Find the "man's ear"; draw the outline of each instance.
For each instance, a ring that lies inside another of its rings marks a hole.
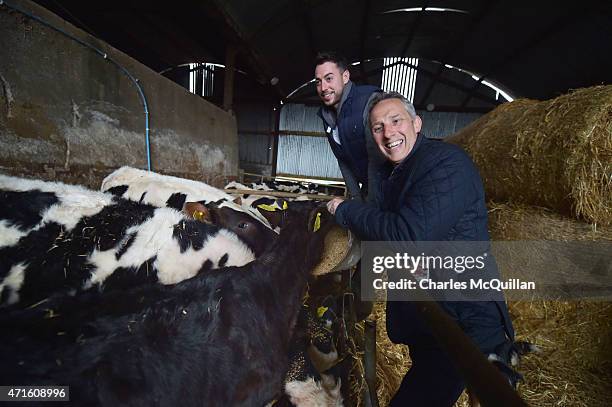
[[[417,115],[413,120],[413,124],[415,132],[415,134],[419,132],[420,132],[422,126],[422,122],[421,118]]]
[[[348,68],[347,69],[346,68],[342,74],[342,76],[343,84],[345,84],[346,85],[350,79],[350,72]]]

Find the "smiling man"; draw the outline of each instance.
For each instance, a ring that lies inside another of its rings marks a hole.
[[[356,85],[351,80],[346,59],[333,52],[318,53],[315,63],[315,81],[317,93],[323,104],[318,113],[323,122],[325,132],[332,150],[337,160],[346,185],[351,198],[362,200],[367,196],[368,201],[373,201],[376,197],[367,191],[378,190],[375,186],[378,182],[380,166],[384,161],[379,156],[369,134],[369,128],[364,125],[367,115],[367,106],[373,95],[381,91],[378,87],[367,85]]]
[[[405,104],[400,98],[391,98],[382,100],[372,109],[370,126],[372,134],[376,143],[384,157],[393,164],[397,165],[412,151],[417,139],[417,135],[421,128],[422,122],[419,116],[417,116],[411,104]]]
[[[389,177],[382,181],[378,205],[367,204],[353,200],[334,198],[327,205],[329,212],[334,214],[337,222],[348,228],[362,240],[403,242],[488,241],[487,214],[483,185],[475,165],[462,149],[448,143],[428,139],[419,134],[422,123],[412,104],[401,94],[391,92],[376,95],[369,104],[369,127],[379,151],[394,168]],[[408,344],[412,365],[389,406],[452,406],[465,388],[465,382],[445,352],[438,344],[414,302],[390,301],[387,305],[386,322],[389,337],[394,343]],[[439,304],[486,355],[494,355],[505,368],[510,361],[510,352],[514,347],[514,332],[505,301],[446,301]],[[515,382],[514,372],[508,367],[508,380]]]

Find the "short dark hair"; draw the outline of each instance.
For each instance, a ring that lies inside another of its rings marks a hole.
[[[323,51],[318,53],[315,59],[315,67],[320,65],[326,62],[334,62],[342,72],[348,68],[348,63],[347,59],[343,56],[333,51]]]

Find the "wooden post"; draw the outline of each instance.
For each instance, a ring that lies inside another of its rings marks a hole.
[[[274,107],[276,108],[274,118],[275,121],[272,139],[272,149],[271,172],[272,177],[277,175],[278,152],[278,148],[280,133],[280,118],[282,106],[283,105],[279,104]]]
[[[377,407],[379,406],[376,389],[376,321],[365,320],[364,325],[364,353],[363,357],[366,385],[367,383],[369,402],[372,407]]]
[[[223,105],[223,109],[227,111],[233,110],[232,109],[233,102],[234,84],[235,62],[237,53],[237,50],[235,46],[230,45],[226,50],[225,69],[224,82]]]

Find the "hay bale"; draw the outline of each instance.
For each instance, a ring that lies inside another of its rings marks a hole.
[[[519,394],[531,406],[612,406],[612,321],[612,302],[566,301],[534,301],[532,302],[510,302],[509,307],[518,338],[536,343],[543,352],[524,357],[520,370],[524,376],[524,381],[519,388]]]
[[[480,170],[488,196],[497,201],[504,202],[509,201],[551,208],[560,213],[583,218],[588,222],[606,225],[612,224],[612,85],[580,89],[554,99],[541,102],[523,99],[501,105],[447,140],[460,145],[470,154]]]
[[[529,405],[540,406],[612,406],[612,330],[612,302],[568,301],[509,301],[510,312],[518,339],[533,342],[542,349],[542,353],[525,356],[520,369],[525,379],[519,388],[519,394]],[[563,217],[547,209],[520,205],[500,204],[489,202],[489,224],[492,240],[512,240],[605,241],[612,240],[612,227],[598,227]],[[468,405],[464,395],[458,404],[463,407]]]
[[[515,240],[541,240],[568,241],[612,241],[612,226],[599,226],[582,222],[553,213],[550,209],[517,204],[504,204],[489,202],[488,207],[489,211],[488,216],[490,235],[491,239],[496,241]]]
[[[586,302],[535,301],[531,302],[510,302],[509,306],[518,339],[531,341],[539,346],[543,352],[525,356],[519,369],[524,376],[524,380],[519,387],[519,395],[531,406],[607,406],[612,405],[612,316],[612,302]],[[386,406],[399,387],[401,381],[411,364],[406,346],[391,343],[386,335],[384,303],[376,303],[373,314],[377,322],[377,396],[381,406]],[[363,405],[361,395],[365,386],[363,375],[362,354],[358,354],[351,379],[351,392],[358,405]],[[455,405],[459,407],[470,407],[465,391]],[[358,324],[358,331],[363,335],[363,324]]]
[[[543,352],[525,356],[519,369],[524,376],[524,381],[519,387],[519,394],[530,406],[612,406],[612,374],[612,302],[586,302],[535,301],[531,302],[510,302],[509,306],[518,339],[531,341],[539,346]],[[377,396],[381,406],[386,406],[397,390],[411,363],[406,346],[391,343],[387,336],[385,326],[385,303],[376,303],[372,317],[377,320]],[[365,386],[362,353],[354,355],[356,363],[351,374],[351,389],[352,399],[357,401],[356,405],[364,405],[361,395]],[[456,403],[456,407],[470,407],[465,391]],[[363,322],[357,325],[357,333],[363,335]]]

